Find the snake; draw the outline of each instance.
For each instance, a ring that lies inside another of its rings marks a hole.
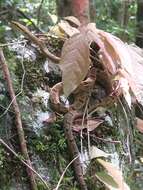
[[[82,117],[84,112],[87,101],[89,100],[88,107],[88,111],[89,113],[96,109],[99,106],[105,106],[107,107],[113,104],[116,100],[116,96],[112,96],[113,92],[112,87],[109,91],[109,87],[106,91],[101,85],[97,85],[97,76],[99,81],[102,79],[98,77],[99,73],[99,70],[97,73],[97,69],[95,67],[91,67],[89,71],[89,73],[85,80],[84,79],[81,83],[73,93],[74,98],[74,102],[68,107],[67,107],[60,101],[60,97],[63,93],[63,83],[61,82],[58,83],[53,86],[50,91],[50,102],[52,109],[59,113],[65,114],[64,115],[64,120],[63,124],[66,138],[67,138],[68,148],[72,159],[76,158],[73,164],[75,175],[81,190],[87,190],[87,186],[84,179],[82,166],[81,163],[79,156],[78,158],[79,152],[73,133],[72,128],[72,126],[74,121],[78,116]],[[107,80],[106,82],[106,86],[107,88]],[[108,84],[109,85],[108,87],[112,84]]]

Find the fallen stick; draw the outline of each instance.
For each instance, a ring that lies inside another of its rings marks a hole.
[[[24,131],[22,126],[21,115],[19,107],[17,102],[15,93],[13,87],[12,82],[10,76],[9,70],[6,62],[5,59],[2,49],[0,49],[0,64],[2,67],[3,74],[5,79],[7,83],[9,94],[11,98],[12,102],[12,105],[15,113],[16,125],[17,130],[20,143],[21,151],[25,159],[27,164],[31,167],[32,167],[32,165],[29,157],[26,143],[24,135]],[[37,190],[37,186],[36,184],[35,177],[32,171],[27,167],[26,169],[28,174],[32,190]]]

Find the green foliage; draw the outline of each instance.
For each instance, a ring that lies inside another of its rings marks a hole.
[[[131,42],[135,40],[136,21],[136,17],[137,5],[136,1],[131,1],[127,10],[128,17],[127,19],[127,23],[126,25],[122,25],[122,22],[124,22],[124,16],[126,10],[124,10],[123,4],[124,2],[120,0],[109,1],[103,0],[101,4],[101,1],[99,0],[91,0],[93,1],[96,8],[96,16],[95,21],[97,25],[97,27],[102,29],[115,35],[126,41],[131,41]]]
[[[37,184],[37,189],[40,190],[46,190],[48,189],[44,187],[46,186],[40,181],[38,181]]]
[[[117,184],[111,176],[104,172],[96,172],[96,174],[101,180],[102,181],[106,183],[114,188],[118,188],[118,185]]]
[[[3,168],[4,164],[4,162],[6,159],[5,155],[5,151],[3,147],[0,145],[0,168]]]
[[[55,154],[59,153],[63,154],[67,149],[67,145],[66,144],[64,133],[60,125],[59,124],[55,124],[53,125],[49,128],[45,129],[45,133],[47,133],[47,136],[40,136],[37,140],[37,138],[32,141],[34,144],[35,149],[36,147],[36,151],[41,152],[41,153],[44,152],[48,155],[50,155],[49,159],[50,159],[51,161],[52,157],[53,154],[53,158]]]

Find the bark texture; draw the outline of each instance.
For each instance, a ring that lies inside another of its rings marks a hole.
[[[57,13],[59,18],[63,17],[70,16],[73,14],[71,6],[72,4],[72,0],[56,0],[57,8]]]
[[[82,24],[84,24],[88,23],[90,19],[89,14],[89,0],[72,0],[72,4],[73,14],[75,16],[79,19]]]
[[[89,12],[89,0],[66,0],[60,1],[62,0],[56,0],[57,6],[57,12],[59,17],[72,16],[70,15],[77,17],[80,21],[83,25],[84,24],[88,23],[90,19]]]
[[[64,121],[65,135],[67,138],[68,146],[70,154],[72,158],[73,159],[79,155],[79,151],[74,137],[73,135],[72,128],[73,121],[77,113],[77,112],[72,110],[68,112],[64,117]],[[74,170],[75,174],[75,176],[79,184],[81,190],[87,190],[87,188],[84,178],[81,164],[79,156],[73,163]]]

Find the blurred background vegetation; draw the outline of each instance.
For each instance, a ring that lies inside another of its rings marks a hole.
[[[4,35],[8,35],[7,36],[11,34],[10,21],[13,20],[19,21],[25,25],[36,31],[40,30],[46,32],[49,30],[49,27],[55,24],[59,18],[57,14],[57,5],[64,4],[60,7],[66,6],[69,0],[58,1],[54,0],[0,0],[0,37],[2,41]],[[97,27],[114,34],[126,41],[134,42],[136,38],[137,32],[137,16],[136,18],[137,12],[137,6],[138,2],[134,0],[122,1],[124,0],[90,0],[90,13],[91,21],[97,23]]]

